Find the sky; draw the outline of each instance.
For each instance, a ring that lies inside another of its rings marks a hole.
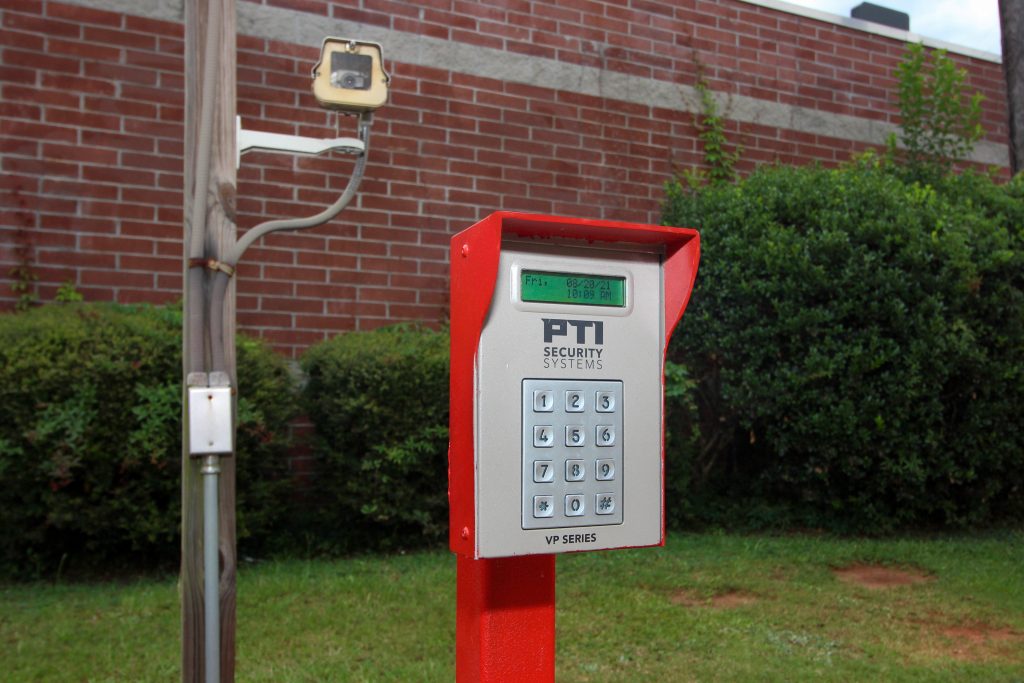
[[[873,4],[910,14],[910,31],[924,37],[937,39],[997,54],[1001,53],[997,0],[870,0]],[[848,17],[852,8],[860,4],[861,0],[784,0],[790,3]]]

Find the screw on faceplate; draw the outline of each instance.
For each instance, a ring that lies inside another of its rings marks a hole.
[[[463,244],[461,250],[461,256],[464,257],[468,257],[470,250],[469,245],[467,244]]]
[[[468,527],[463,527],[461,533],[462,538],[464,539],[468,539],[469,537],[469,531]]]

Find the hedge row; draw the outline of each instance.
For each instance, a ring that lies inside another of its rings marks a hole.
[[[447,534],[448,354],[449,334],[416,327],[402,326],[342,335],[310,349],[302,363],[309,380],[305,390],[305,406],[316,429],[317,486],[309,502],[307,529],[314,529],[318,549],[331,552],[365,548],[395,548],[440,542]],[[668,414],[679,418],[680,429],[669,435],[667,446],[672,462],[682,460],[695,443],[696,434],[684,426],[695,412],[691,383],[683,366],[671,365],[666,378]],[[668,489],[670,519],[685,519],[687,479],[682,469],[670,466]]]
[[[798,524],[859,531],[989,524],[1024,516],[1024,178],[1003,187],[977,174],[950,178],[934,188],[905,183],[869,159],[839,170],[766,168],[737,184],[694,189],[670,185],[664,221],[701,229],[703,254],[695,292],[672,345],[667,372],[667,491],[669,523],[678,526],[708,519],[736,524]],[[0,317],[0,554],[0,574],[51,574],[61,567],[173,565],[177,560],[180,495],[180,313],[160,308],[71,304]],[[446,332],[403,326],[337,337],[310,349],[302,363],[308,379],[299,402],[284,362],[253,339],[239,339],[238,514],[241,548],[339,552],[439,542],[447,525],[446,479],[448,364]],[[316,425],[314,489],[297,500],[287,471],[287,423],[300,406]]]
[[[378,548],[406,547],[439,541],[447,532],[448,368],[448,334],[419,327],[395,326],[369,332],[341,335],[309,349],[302,362],[307,377],[304,406],[315,427],[316,481],[314,495],[308,499],[309,527],[321,549],[332,551],[371,547]]]
[[[19,576],[53,575],[63,569],[91,571],[117,567],[173,566],[179,555],[180,497],[181,313],[164,308],[71,304],[44,307],[24,313],[0,316],[0,529],[0,573]],[[253,339],[238,339],[238,370],[240,385],[237,464],[238,532],[243,548],[265,541],[281,519],[291,491],[285,478],[288,422],[294,411],[295,398],[287,368],[277,355]]]
[[[978,174],[945,179],[937,188],[905,183],[871,158],[837,170],[766,167],[738,184],[693,189],[670,184],[664,215],[665,223],[700,227],[703,253],[696,289],[673,347],[673,359],[685,365],[696,383],[693,395],[700,424],[669,424],[670,430],[696,428],[700,437],[679,463],[687,498],[706,502],[692,514],[720,509],[724,500],[743,500],[728,513],[755,523],[794,523],[857,531],[882,531],[904,527],[963,526],[1020,518],[1024,509],[1024,178],[1003,187]]]
[[[0,575],[27,577],[112,569],[173,568],[178,560],[180,516],[181,316],[175,309],[70,303],[0,317],[0,527]],[[368,548],[395,548],[435,542],[443,536],[447,526],[446,467],[448,392],[448,334],[406,326],[341,336],[310,350],[303,363],[308,376],[302,399],[284,361],[262,343],[242,336],[238,338],[237,517],[240,552],[343,552]],[[288,424],[301,410],[306,410],[316,425],[317,471],[311,491],[300,491],[288,476]]]

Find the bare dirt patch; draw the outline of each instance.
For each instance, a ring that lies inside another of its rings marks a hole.
[[[995,658],[1005,658],[1015,652],[1020,655],[1020,648],[1024,642],[1024,633],[1020,633],[1008,628],[998,627],[981,622],[946,627],[941,630],[941,634],[949,643],[948,655],[960,661],[985,661]]]
[[[757,597],[743,591],[731,590],[708,597],[699,595],[691,591],[683,589],[674,593],[671,597],[671,603],[687,607],[703,607],[715,609],[731,609],[751,605],[758,602]]]
[[[1018,663],[1024,661],[1024,633],[1005,626],[1000,626],[981,620],[951,622],[948,617],[940,613],[934,613],[922,618],[909,620],[918,633],[907,653],[914,659],[925,661],[934,661],[940,659],[952,659],[964,662],[1011,662]]]
[[[841,581],[875,590],[926,583],[931,581],[933,577],[922,571],[911,568],[901,568],[869,564],[854,564],[846,567],[834,569],[833,573]]]

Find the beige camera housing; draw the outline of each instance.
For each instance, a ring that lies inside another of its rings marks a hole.
[[[370,42],[328,37],[324,39],[320,59],[313,69],[313,94],[322,107],[356,113],[372,111],[386,104],[388,96],[389,75],[384,71],[381,45]]]

